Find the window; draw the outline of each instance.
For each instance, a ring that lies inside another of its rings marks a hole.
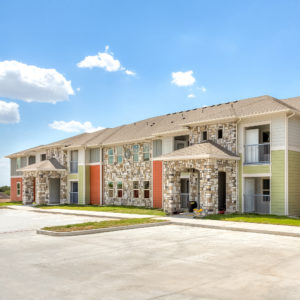
[[[268,179],[263,179],[262,186],[262,191],[263,195],[265,195],[269,196],[270,194],[270,180]]]
[[[43,161],[46,160],[46,154],[41,154],[40,158],[42,162]]]
[[[21,159],[19,156],[16,161],[16,169],[22,168],[21,167]]]
[[[19,197],[21,194],[21,183],[19,182],[17,182],[17,196]]]
[[[111,199],[114,195],[114,186],[113,182],[109,182],[108,185],[108,195]]]
[[[218,139],[222,139],[223,137],[223,129],[219,129],[218,132]]]
[[[270,141],[270,132],[268,131],[266,131],[262,133],[262,142],[265,143],[269,143]]]
[[[36,160],[36,157],[34,156],[29,156],[28,161],[28,165],[35,164]]]
[[[76,181],[72,181],[70,184],[70,203],[73,204],[78,204],[78,182]]]
[[[150,182],[148,181],[144,181],[144,198],[150,198]]]
[[[117,149],[117,161],[118,163],[122,163],[123,161],[123,148],[122,146],[118,146]]]
[[[145,161],[149,161],[150,159],[150,152],[149,154],[150,149],[149,144],[144,144],[143,147],[143,160]]]
[[[162,155],[162,140],[154,140],[153,143],[153,157],[157,157],[161,155]]]
[[[108,164],[113,164],[114,162],[114,151],[111,147],[109,150],[108,148]]]
[[[133,181],[133,198],[139,198],[139,182],[137,181]]]
[[[139,145],[137,144],[135,145],[133,145],[133,161],[135,162],[139,162]]]
[[[94,149],[90,149],[90,163],[95,163],[100,162],[100,149],[98,148],[92,148]]]
[[[203,131],[202,134],[202,140],[205,141],[207,140],[207,131]]]
[[[122,198],[123,194],[123,186],[121,181],[117,182],[117,196],[118,198]]]
[[[70,173],[78,173],[78,150],[75,150],[71,151],[70,170]]]

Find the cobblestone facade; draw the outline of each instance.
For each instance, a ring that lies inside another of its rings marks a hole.
[[[181,172],[190,172],[190,200],[198,201],[198,192],[200,196],[200,205],[211,213],[218,213],[218,172],[226,172],[226,210],[228,213],[237,211],[237,184],[236,161],[232,161],[211,159],[205,160],[168,161],[163,162],[163,191],[164,207],[166,212],[171,213],[182,211],[180,200],[180,182]],[[198,177],[199,179],[199,192],[198,189]]]
[[[231,152],[236,153],[237,138],[236,126],[236,122],[229,122],[227,123],[222,123],[207,125],[193,127],[190,131],[190,136],[189,141],[191,145],[199,143],[203,141],[203,132],[206,131],[207,133],[207,139],[215,142],[222,146]],[[222,130],[222,138],[218,138],[218,130]]]
[[[64,151],[60,148],[51,148],[46,150],[46,159],[49,159],[54,158],[58,160],[60,164],[67,168],[67,157],[68,159],[67,151]]]
[[[149,157],[149,161],[144,161],[143,156],[144,143],[134,144],[139,146],[138,154],[139,162],[133,162],[133,144],[123,145],[123,159],[122,163],[118,163],[117,156],[117,147],[107,148],[103,149],[104,160],[103,177],[104,178],[103,185],[103,201],[104,205],[130,205],[137,206],[152,207],[152,170],[151,153]],[[150,189],[149,198],[144,198],[144,181],[149,181]],[[114,160],[113,164],[108,164],[108,149],[114,149],[114,155],[113,153]],[[122,181],[123,188],[122,197],[117,197],[117,182]],[[138,181],[138,191],[139,197],[134,199],[133,185],[133,181]],[[110,197],[109,192],[109,182],[113,182],[113,197]],[[151,143],[148,143],[150,153],[152,152]]]

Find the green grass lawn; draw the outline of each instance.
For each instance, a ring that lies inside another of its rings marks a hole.
[[[0,206],[5,206],[18,205],[22,205],[22,202],[3,202],[1,203],[0,201]]]
[[[55,206],[36,206],[43,209],[59,209],[78,210],[93,211],[106,212],[121,213],[136,214],[151,215],[160,216],[164,216],[166,215],[162,210],[150,208],[143,208],[132,206],[102,206],[82,205],[59,205]]]
[[[266,224],[283,225],[296,226],[300,226],[300,218],[292,218],[284,216],[270,215],[248,214],[218,214],[216,215],[211,215],[204,217],[204,219],[217,220],[225,221],[242,222],[257,223]]]
[[[142,224],[157,223],[165,221],[163,220],[154,219],[150,218],[139,218],[135,219],[128,219],[114,220],[110,220],[98,222],[89,222],[77,224],[73,224],[60,226],[44,227],[43,229],[45,230],[59,232],[67,232],[85,230],[104,228],[115,227],[133,225]]]

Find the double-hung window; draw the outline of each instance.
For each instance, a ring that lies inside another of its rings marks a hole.
[[[144,198],[150,198],[150,182],[148,181],[144,181]]]
[[[137,181],[133,181],[133,198],[139,198],[139,182]]]
[[[34,156],[29,156],[28,161],[28,165],[35,164],[36,160],[36,157]]]
[[[17,182],[17,196],[19,197],[21,194],[21,183],[19,182]]]
[[[70,170],[70,173],[78,173],[78,150],[75,150],[71,151]]]
[[[21,157],[18,157],[16,161],[16,169],[20,169],[21,167]]]
[[[123,186],[122,181],[118,181],[117,184],[117,196],[118,198],[122,198],[123,194]]]
[[[113,182],[109,181],[111,182],[108,182],[108,196],[111,198],[113,198],[114,194],[114,186]]]
[[[143,160],[145,161],[149,161],[150,159],[150,148],[148,143],[146,144],[144,144],[143,147]]]
[[[139,146],[140,145],[137,144],[133,145],[133,162],[139,162]]]
[[[108,149],[108,164],[113,164],[114,162],[114,152],[113,148],[109,148],[111,149]]]
[[[117,149],[117,161],[118,163],[122,163],[123,161],[123,148],[122,146],[118,146]]]
[[[100,149],[98,148],[93,148],[91,149],[90,150],[90,163],[95,163],[100,162]]]

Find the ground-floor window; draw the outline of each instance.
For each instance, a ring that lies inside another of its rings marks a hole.
[[[150,198],[150,182],[148,181],[144,181],[144,198]]]
[[[117,184],[117,196],[118,198],[122,198],[123,194],[123,186],[121,181],[118,181]]]
[[[20,196],[21,194],[21,183],[19,182],[17,182],[17,196]]]
[[[77,204],[78,202],[78,182],[76,181],[72,181],[70,184],[70,203],[73,204]]]
[[[137,181],[133,181],[133,198],[139,198],[139,182]]]
[[[108,195],[111,199],[114,195],[114,186],[113,182],[108,182]]]

